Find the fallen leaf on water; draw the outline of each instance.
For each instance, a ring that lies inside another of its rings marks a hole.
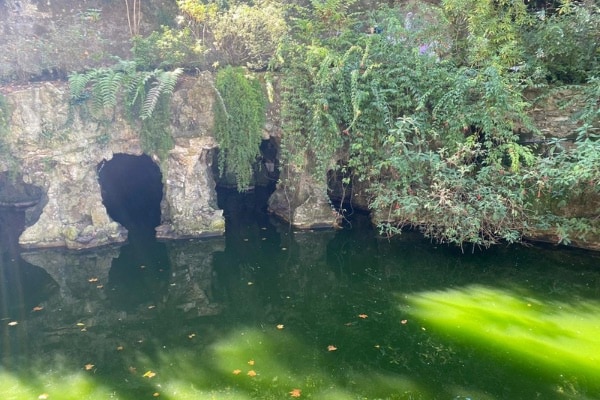
[[[102,289],[104,287],[102,286],[104,285],[100,284],[96,286],[98,289]]]
[[[400,321],[402,325],[403,324],[407,324],[408,320],[405,319]]]
[[[249,370],[251,371],[248,371],[247,375],[251,377],[254,377],[258,374],[253,370]]]
[[[252,359],[248,361],[248,365],[252,365],[251,366],[255,364],[255,361]]]
[[[95,365],[93,364],[88,363],[88,365],[87,363],[84,367],[84,368],[87,372],[88,371],[93,369]]]
[[[279,324],[275,327],[279,330],[280,330],[284,329],[284,325],[283,324]]]
[[[14,326],[18,325],[18,322],[16,321],[12,321],[8,323],[8,326]]]
[[[151,305],[147,307],[149,308],[147,309],[153,309],[157,307],[155,305]]]
[[[301,390],[299,389],[294,389],[288,393],[291,395],[289,396],[294,397],[301,397]]]
[[[363,313],[364,314],[359,314],[358,317],[364,319],[368,318],[368,315]]]
[[[43,393],[38,396],[38,400],[45,400],[49,399],[49,395],[47,393]]]
[[[124,350],[124,346],[120,345],[118,346],[117,346],[116,350],[118,351],[122,351]]]
[[[242,371],[240,369],[236,369],[232,371],[234,375],[239,375]]]
[[[80,327],[85,326],[85,324],[81,322],[77,322],[79,323],[76,323],[76,326]]]
[[[156,376],[156,373],[152,371],[148,370],[150,371],[145,372],[143,375],[143,377],[150,378],[152,378]]]
[[[42,306],[36,306],[34,307],[33,307],[32,311],[36,312],[41,311],[44,309]]]
[[[159,397],[160,395],[160,393],[156,392],[154,394],[153,392],[153,397]]]
[[[87,332],[87,330],[85,327],[80,330],[82,332]]]
[[[192,333],[188,335],[188,337],[189,339],[193,339],[196,335],[195,333]]]
[[[96,277],[91,277],[93,278],[89,278],[88,281],[88,282],[93,283],[98,282],[98,278]]]
[[[336,351],[337,349],[337,347],[333,345],[328,345],[327,350],[331,352],[332,351]]]

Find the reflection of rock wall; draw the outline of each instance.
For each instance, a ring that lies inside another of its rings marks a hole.
[[[129,124],[117,109],[110,124],[100,124],[80,114],[78,108],[69,107],[69,92],[66,83],[49,82],[12,90],[5,95],[11,112],[9,124],[10,130],[5,138],[3,151],[11,154],[12,162],[0,156],[0,172],[17,169],[26,183],[42,188],[44,194],[39,213],[39,219],[22,234],[19,242],[25,247],[65,247],[77,249],[95,247],[126,240],[126,231],[109,217],[103,204],[96,169],[101,160],[110,160],[115,152],[137,155],[142,153],[136,127]],[[222,212],[216,209],[216,196],[211,168],[211,152],[216,146],[212,133],[212,106],[214,91],[211,74],[205,73],[195,78],[183,79],[173,97],[171,127],[176,146],[160,167],[165,181],[164,197],[161,206],[163,224],[159,230],[159,237],[180,237],[222,234],[224,230]]]

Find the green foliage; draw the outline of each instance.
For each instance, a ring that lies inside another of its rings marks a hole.
[[[219,165],[220,175],[233,174],[236,178],[238,190],[243,191],[251,184],[253,173],[253,165],[259,155],[259,148],[262,137],[262,131],[265,122],[266,98],[259,81],[240,67],[226,67],[218,71],[216,78],[216,88],[218,92],[218,100],[215,104],[215,133],[219,146]]]
[[[287,27],[282,6],[272,1],[259,1],[253,5],[241,4],[233,6],[227,11],[220,13],[211,25],[217,49],[223,53],[225,63],[236,65],[242,65],[252,69],[264,69],[268,65],[270,58],[275,51],[282,36],[286,33]]]
[[[497,165],[478,166],[476,159],[485,158],[487,152],[482,144],[474,141],[466,141],[452,153],[443,148],[435,150],[427,140],[427,135],[419,129],[419,123],[409,118],[399,120],[386,138],[386,157],[381,159],[376,167],[380,172],[381,179],[373,185],[373,190],[376,195],[371,207],[378,211],[378,218],[382,221],[381,230],[388,234],[397,234],[404,225],[419,227],[426,235],[439,241],[461,245],[469,243],[486,247],[501,240],[512,242],[520,240],[521,233],[528,220],[527,210],[528,206],[523,190],[524,179],[518,174],[507,170]]]
[[[180,29],[174,29],[163,25],[160,32],[156,30],[146,37],[136,36],[132,39],[133,45],[132,50],[136,64],[142,69],[161,68],[184,65],[190,67],[198,63],[199,58],[206,50],[205,46],[198,39],[193,36],[193,32],[191,28],[187,27]]]
[[[548,15],[544,12],[538,12],[538,21],[524,32],[527,45],[527,55],[528,69],[552,81],[559,81],[567,83],[583,83],[592,75],[598,72],[600,67],[600,9],[595,5],[565,2],[558,12]]]
[[[8,103],[4,95],[0,94],[0,138],[3,138],[7,132],[9,128],[9,117],[10,111]]]
[[[440,241],[461,244],[468,241],[485,247],[500,240],[518,241],[526,222],[527,199],[522,189],[526,182],[522,174],[533,166],[536,158],[530,150],[518,144],[514,132],[517,126],[533,128],[526,112],[528,104],[522,95],[522,87],[518,74],[507,74],[498,63],[491,62],[475,67],[457,65],[450,59],[444,59],[443,18],[438,17],[437,32],[427,31],[427,25],[414,19],[409,21],[390,9],[370,16],[384,34],[368,34],[365,28],[354,24],[335,37],[316,34],[320,42],[301,43],[302,37],[285,43],[278,55],[283,62],[284,88],[283,97],[284,137],[282,142],[284,162],[293,169],[313,168],[317,176],[324,176],[329,169],[341,168],[347,183],[354,179],[368,182],[372,208],[382,221],[382,231],[394,235],[403,224],[421,227],[428,236]],[[431,10],[429,19],[438,15]]]
[[[142,122],[142,128],[140,132],[143,147],[145,151],[157,154],[163,159],[172,147],[173,143],[168,127],[168,101],[183,70],[179,69],[168,71],[157,69],[150,71],[138,71],[134,61],[121,61],[113,67],[96,69],[80,74],[72,74],[69,79],[72,103],[77,104],[90,99],[91,103],[90,110],[92,117],[100,121],[111,121],[114,117],[115,108],[122,98],[125,110],[131,118],[139,118]]]
[[[452,50],[459,63],[471,66],[483,66],[493,62],[504,68],[508,68],[519,64],[523,61],[524,45],[521,33],[523,28],[528,26],[533,22],[525,2],[506,0],[442,0],[442,6],[449,21],[453,32]]]

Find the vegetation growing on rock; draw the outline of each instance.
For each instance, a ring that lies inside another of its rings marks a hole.
[[[130,58],[136,61],[133,76],[157,79],[155,87],[142,78],[145,93],[125,85],[124,102],[148,117],[159,103],[151,90],[172,89],[161,85],[160,76],[176,77],[179,70],[214,69],[217,73],[216,86],[223,100],[218,102],[215,128],[222,149],[221,171],[235,174],[240,189],[249,183],[250,166],[258,150],[260,124],[264,122],[264,104],[255,80],[245,78],[249,71],[269,69],[281,77],[282,140],[282,166],[290,171],[308,169],[321,178],[332,172],[339,175],[348,192],[360,183],[383,233],[397,234],[403,226],[419,227],[427,235],[442,242],[488,246],[499,241],[514,242],[538,228],[553,228],[563,243],[598,232],[594,218],[572,218],[544,205],[571,201],[576,196],[598,195],[600,171],[597,167],[600,82],[600,10],[596,4],[557,0],[530,3],[486,0],[442,0],[439,4],[387,2],[364,2],[335,0],[279,1],[201,1],[177,0],[177,9],[151,28],[142,20],[135,20]],[[543,94],[563,85],[583,86],[573,143],[543,137],[529,116],[535,102],[523,94],[533,87]],[[96,112],[114,105],[122,71],[108,69],[100,63],[75,76],[97,79],[93,92]],[[145,147],[165,155],[169,147],[159,136],[147,136]],[[519,133],[525,132],[537,139],[538,147],[522,143]],[[144,119],[145,127],[157,126]]]

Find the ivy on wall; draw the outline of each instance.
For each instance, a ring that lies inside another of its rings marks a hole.
[[[231,174],[235,177],[238,190],[243,191],[251,184],[253,176],[253,165],[260,153],[259,148],[262,138],[262,131],[266,118],[266,96],[259,81],[243,68],[239,67],[225,67],[217,72],[215,85],[218,93],[218,99],[215,103],[215,135],[220,147],[218,163],[221,176]]]

